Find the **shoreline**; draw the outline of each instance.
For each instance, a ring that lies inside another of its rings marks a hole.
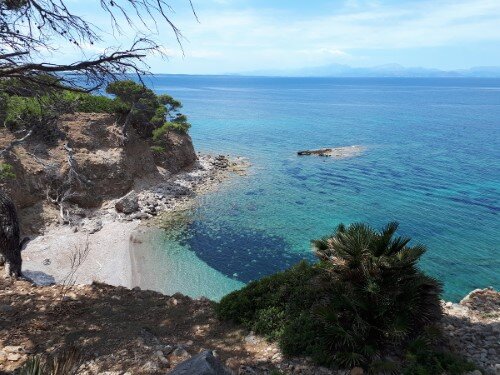
[[[217,190],[223,182],[234,174],[243,175],[250,164],[243,157],[231,158],[224,156],[199,155],[199,159],[192,168],[174,175],[160,173],[160,177],[145,178],[135,182],[133,191],[137,201],[137,209],[127,214],[117,212],[115,206],[123,197],[105,202],[100,208],[90,211],[87,216],[74,225],[65,225],[57,224],[47,227],[43,233],[31,240],[23,251],[23,273],[37,285],[61,284],[65,285],[82,284],[90,284],[95,281],[116,286],[133,287],[133,281],[138,279],[133,273],[133,261],[130,246],[134,240],[134,233],[147,226],[155,226],[155,218],[170,212],[174,212],[191,208],[199,196]]]

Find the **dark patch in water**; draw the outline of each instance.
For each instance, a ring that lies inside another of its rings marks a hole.
[[[245,192],[245,195],[250,196],[258,196],[263,194],[265,190],[261,188],[259,189],[253,190]]]
[[[455,202],[467,204],[465,205],[472,205],[481,207],[485,208],[494,213],[499,212],[500,208],[489,204],[485,204],[474,200],[465,198],[449,197],[448,199]]]
[[[293,175],[297,175],[301,173],[302,169],[303,168],[297,167],[288,167],[284,169],[287,174]]]
[[[344,184],[332,182],[329,182],[330,185],[338,187],[343,187],[344,185]]]
[[[210,266],[227,276],[245,283],[285,269],[295,264],[304,258],[313,259],[312,254],[299,255],[291,252],[288,244],[280,237],[270,235],[263,231],[240,228],[236,228],[229,225],[222,225],[217,229],[211,227],[200,221],[194,221],[189,227],[188,231],[189,235],[181,239],[180,243],[194,251],[198,257]]]

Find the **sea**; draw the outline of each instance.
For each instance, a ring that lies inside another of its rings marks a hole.
[[[500,79],[452,78],[312,78],[158,75],[149,79],[148,85],[159,94],[167,93],[180,100],[192,126],[190,131],[196,150],[202,153],[246,157],[251,164],[245,176],[234,175],[213,192],[199,197],[193,209],[176,214],[160,228],[150,230],[134,247],[140,259],[135,266],[143,276],[139,286],[172,294],[179,292],[194,297],[204,296],[216,300],[251,281],[287,268],[303,259],[315,261],[310,241],[333,233],[337,225],[364,222],[378,229],[391,221],[400,222],[398,234],[412,238],[411,244],[424,244],[428,249],[420,263],[421,269],[444,282],[444,299],[456,301],[475,288],[500,287]],[[359,145],[367,148],[360,156],[343,159],[297,156],[298,150]]]

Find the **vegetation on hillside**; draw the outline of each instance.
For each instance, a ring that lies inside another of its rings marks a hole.
[[[117,81],[108,85],[107,92],[115,97],[111,97],[67,90],[49,91],[44,94],[42,86],[34,96],[33,90],[26,91],[16,80],[2,81],[1,86],[9,86],[18,88],[10,93],[0,93],[0,124],[16,134],[42,135],[46,139],[54,139],[61,135],[55,128],[56,123],[61,115],[76,112],[101,113],[109,113],[117,116],[117,121],[123,124],[125,136],[128,127],[132,127],[144,138],[153,138],[155,142],[161,142],[162,137],[170,131],[187,132],[190,127],[186,116],[179,112],[183,104],[168,95],[156,95],[153,91],[138,83],[129,80],[125,81]]]
[[[141,136],[148,137],[153,136],[154,140],[159,140],[161,136],[173,129],[183,132],[187,132],[190,127],[186,116],[178,111],[183,105],[177,100],[168,95],[157,95],[150,89],[142,85],[130,80],[120,81],[110,83],[106,89],[106,92],[115,96],[115,112],[123,117],[124,131],[126,133],[128,127],[133,126]]]
[[[234,321],[272,340],[277,340],[285,354],[310,356],[320,364],[347,367],[361,366],[374,370],[393,368],[398,365],[386,360],[385,356],[397,348],[403,352],[408,351],[409,362],[415,367],[420,366],[419,357],[420,349],[413,355],[411,343],[428,336],[442,315],[440,302],[441,284],[418,269],[417,264],[426,249],[422,245],[409,246],[410,238],[396,237],[397,223],[390,223],[379,232],[364,224],[340,225],[334,235],[312,242],[319,261],[316,265],[303,262],[287,270],[251,283],[223,298],[217,308],[218,316],[222,319]],[[448,367],[439,355],[435,355],[434,367]]]
[[[69,347],[60,352],[59,355],[51,356],[34,356],[28,359],[28,360],[18,371],[19,375],[76,375],[83,361],[80,351],[75,346],[67,346]]]
[[[0,181],[7,179],[11,179],[16,177],[12,165],[5,163],[0,163]]]

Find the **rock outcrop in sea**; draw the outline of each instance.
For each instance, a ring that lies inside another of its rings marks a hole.
[[[325,157],[331,157],[337,159],[344,159],[359,156],[363,154],[367,147],[358,145],[354,145],[352,146],[341,147],[333,148],[325,148],[309,150],[298,151],[297,154],[299,156],[307,156],[311,155]]]

